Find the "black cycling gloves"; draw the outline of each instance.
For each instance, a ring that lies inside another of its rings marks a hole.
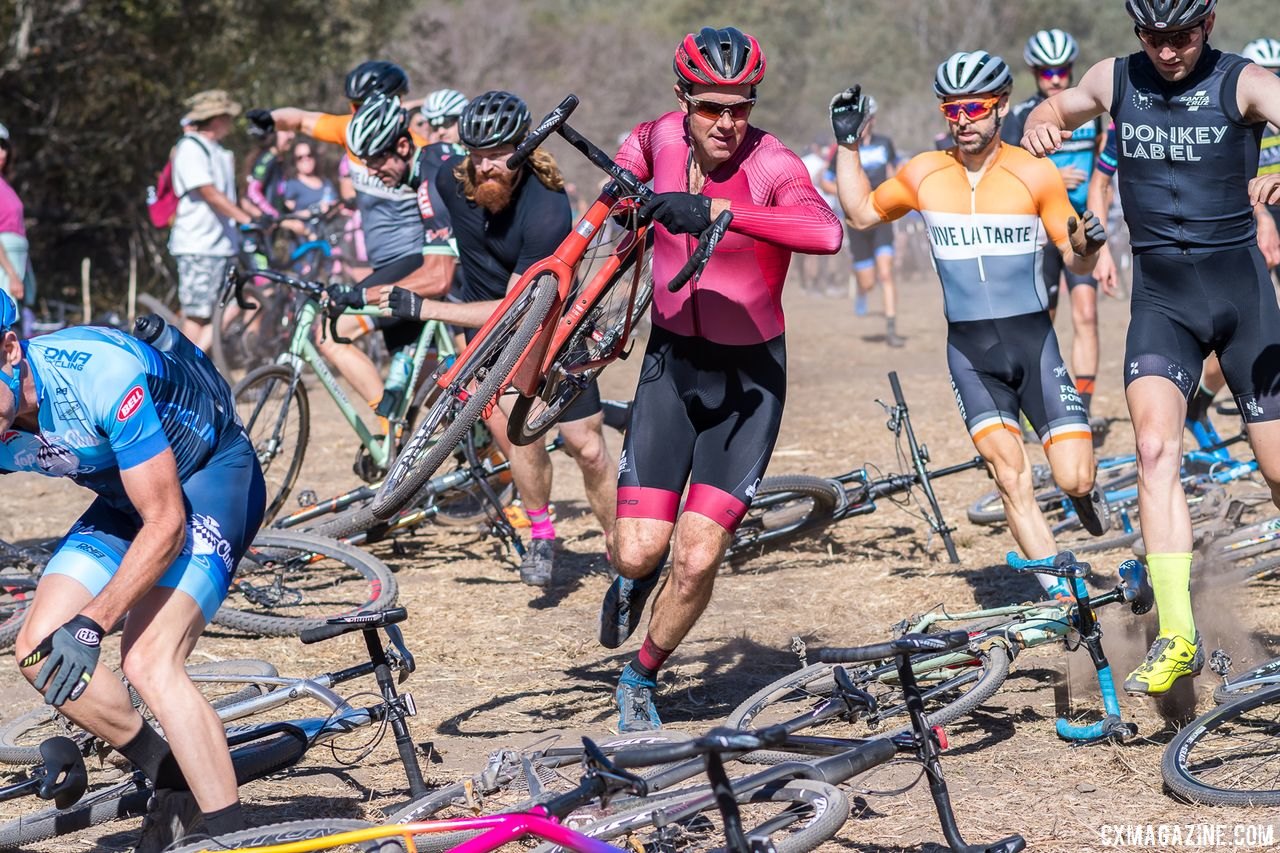
[[[859,139],[869,117],[869,105],[867,96],[862,94],[860,85],[856,85],[835,95],[830,102],[830,115],[833,130],[838,143],[847,144],[855,143]]]
[[[275,131],[275,123],[271,111],[266,109],[256,108],[247,111],[246,116],[249,123],[248,133],[255,138],[263,138]]]
[[[700,234],[711,226],[711,197],[683,192],[656,193],[642,205],[641,213],[662,224],[671,234]]]

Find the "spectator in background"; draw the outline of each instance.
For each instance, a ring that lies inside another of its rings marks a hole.
[[[838,280],[838,255],[817,255],[807,254],[800,256],[798,265],[802,287],[807,291],[822,294],[827,290],[830,284]],[[828,136],[819,135],[810,143],[809,150],[801,159],[808,171],[815,188],[823,199],[834,212],[838,210],[836,197],[822,188],[822,180],[834,149]]]
[[[28,291],[27,284],[31,281],[23,205],[18,195],[7,181],[12,162],[12,149],[9,130],[0,123],[0,288],[11,295],[16,303],[32,304],[34,293]]]
[[[262,148],[250,169],[245,189],[245,196],[240,202],[241,207],[254,217],[267,216],[277,220],[282,214],[281,197],[284,190],[285,172],[282,155],[294,139],[295,133],[289,130],[278,130],[264,137]]]
[[[219,143],[231,132],[233,119],[242,108],[223,90],[206,90],[187,100],[187,118],[196,128],[179,139],[173,153],[173,184],[180,201],[169,239],[169,249],[177,264],[179,280],[179,299],[183,321],[182,333],[204,350],[210,345],[212,308],[238,243],[235,224],[251,224],[253,217],[236,205],[236,181],[233,155]]]
[[[283,207],[290,212],[311,210],[314,214],[325,213],[338,199],[337,193],[332,182],[318,174],[318,164],[314,146],[310,140],[305,138],[295,141],[291,150],[287,172],[290,176],[285,180],[282,197]],[[295,220],[285,221],[285,226],[299,233],[306,233],[306,224]]]

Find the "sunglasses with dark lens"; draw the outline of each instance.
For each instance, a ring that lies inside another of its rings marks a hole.
[[[1193,28],[1167,33],[1150,30],[1135,26],[1134,30],[1139,39],[1146,45],[1154,49],[1161,49],[1167,46],[1177,50],[1183,50],[1191,44],[1196,33],[1202,31],[1203,25]]]
[[[309,153],[300,153],[295,155],[295,160],[299,161],[306,160],[313,160],[315,159],[313,155]]]
[[[1072,65],[1055,67],[1043,67],[1038,70],[1039,77],[1044,80],[1050,80],[1064,78],[1070,78],[1072,75]]]
[[[740,121],[746,119],[757,100],[753,98],[726,104],[718,102],[700,99],[685,95],[684,99],[694,111],[698,115],[703,118],[716,121],[727,112],[733,121]]]
[[[965,115],[972,121],[981,120],[991,115],[999,101],[999,96],[990,98],[958,101],[949,101],[941,103],[939,107],[948,121],[954,123],[960,120],[961,115]]]
[[[446,129],[455,126],[458,122],[458,117],[449,117],[447,118],[430,120],[428,123],[433,129]]]

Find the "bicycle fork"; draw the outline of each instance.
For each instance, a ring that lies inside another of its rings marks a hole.
[[[1056,722],[1056,731],[1060,737],[1084,745],[1113,739],[1122,742],[1137,734],[1136,724],[1123,722],[1108,660],[1102,645],[1102,631],[1093,608],[1083,578],[1071,578],[1078,604],[1078,621],[1081,640],[1088,651],[1093,664],[1103,702],[1104,718],[1099,722],[1089,725],[1074,724],[1061,716]]]

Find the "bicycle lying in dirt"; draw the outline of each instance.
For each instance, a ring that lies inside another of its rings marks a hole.
[[[275,710],[300,698],[316,699],[326,707],[326,716],[228,726],[227,737],[238,785],[276,773],[297,764],[312,747],[331,744],[336,763],[356,765],[377,747],[387,728],[391,729],[412,797],[427,793],[407,719],[416,714],[416,706],[410,694],[397,692],[395,672],[402,682],[415,668],[414,658],[405,646],[397,624],[407,618],[407,612],[402,608],[340,618],[303,634],[302,643],[315,643],[357,631],[362,633],[369,659],[345,669],[308,679],[287,678],[255,672],[223,672],[197,680],[241,688],[253,686],[254,694],[230,703],[219,703],[216,710],[226,723]],[[153,789],[142,774],[135,771],[126,778],[91,790],[69,808],[44,810],[0,824],[0,849],[9,849],[73,832],[108,821],[143,815]],[[373,674],[377,682],[380,701],[364,707],[354,706],[331,689],[338,684]],[[343,736],[367,728],[376,728],[372,740],[346,749],[335,742]],[[92,751],[96,740],[81,731],[72,745],[81,752]],[[389,645],[383,648],[380,632],[386,634]]]
[[[1209,665],[1224,681],[1214,691],[1214,699],[1221,703],[1180,730],[1165,748],[1160,769],[1166,786],[1178,796],[1188,801],[1212,805],[1280,806],[1280,658],[1268,661],[1227,679],[1231,661],[1221,649],[1210,655]]]
[[[917,442],[897,373],[889,372],[889,379],[894,398],[893,406],[878,401],[888,416],[886,427],[894,434],[899,465],[909,473],[873,477],[870,464],[830,478],[791,474],[765,477],[756,491],[751,506],[729,545],[725,559],[731,563],[741,563],[760,555],[769,548],[819,531],[846,518],[870,514],[877,510],[877,499],[906,495],[913,497],[917,487],[924,496],[924,503],[916,499],[917,515],[925,521],[932,535],[940,536],[952,564],[960,561],[951,535],[955,528],[946,524],[931,484],[933,479],[971,470],[985,470],[985,464],[979,456],[957,465],[931,471],[928,467],[930,459],[927,447]],[[908,502],[895,500],[901,507]]]
[[[349,845],[360,850],[488,853],[513,840],[542,841],[537,853],[563,849],[591,853],[643,850],[725,849],[737,853],[804,853],[831,838],[850,815],[849,801],[837,786],[873,768],[904,759],[922,764],[947,842],[960,853],[1017,853],[1025,844],[1016,834],[989,846],[967,844],[960,833],[941,766],[942,735],[925,719],[921,692],[912,675],[912,656],[942,652],[967,645],[968,637],[958,632],[944,635],[904,637],[867,648],[841,650],[841,657],[852,660],[894,659],[900,669],[902,690],[910,709],[911,728],[903,734],[864,741],[837,741],[798,736],[784,724],[757,731],[714,729],[701,737],[671,741],[671,734],[661,732],[613,738],[601,747],[585,738],[582,746],[515,755],[500,752],[482,774],[412,802],[383,825],[358,827],[346,821],[312,820],[268,826],[181,848],[181,853],[230,849],[277,853],[303,853]],[[730,776],[725,763],[772,748],[819,756]],[[549,769],[580,763],[586,771],[568,791],[553,790],[541,781]],[[865,694],[853,690],[841,697],[840,706],[847,714],[875,705]],[[507,787],[526,799],[500,813],[489,812]],[[463,809],[462,817],[426,820],[456,807]],[[656,768],[642,776],[627,769]],[[709,781],[683,785],[701,774]]]
[[[1127,603],[1134,614],[1146,613],[1154,603],[1143,565],[1132,559],[1120,565],[1120,583],[1108,592],[1091,596],[1082,581],[1091,571],[1089,564],[1077,561],[1069,551],[1044,560],[1026,561],[1009,554],[1010,566],[1020,573],[1044,572],[1071,579],[1072,598],[953,613],[945,608],[904,620],[893,628],[896,635],[928,635],[962,628],[970,639],[966,648],[918,658],[913,663],[914,678],[922,684],[929,722],[940,725],[960,719],[997,693],[1007,676],[1011,662],[1021,650],[1062,641],[1069,652],[1084,644],[1097,670],[1104,703],[1104,720],[1084,727],[1059,718],[1056,729],[1061,737],[1074,741],[1125,740],[1137,732],[1130,724],[1123,722],[1101,645],[1101,631],[1096,618],[1096,609],[1114,603]],[[900,676],[895,665],[886,661],[848,672],[851,685],[877,698],[877,710],[847,721],[815,709],[824,708],[840,689],[830,663],[809,664],[805,644],[797,637],[792,648],[800,656],[801,668],[761,688],[729,714],[727,725],[739,728],[775,724],[781,720],[804,719],[820,733],[838,737],[869,736],[887,727],[900,733],[908,707],[887,697],[897,690]]]

